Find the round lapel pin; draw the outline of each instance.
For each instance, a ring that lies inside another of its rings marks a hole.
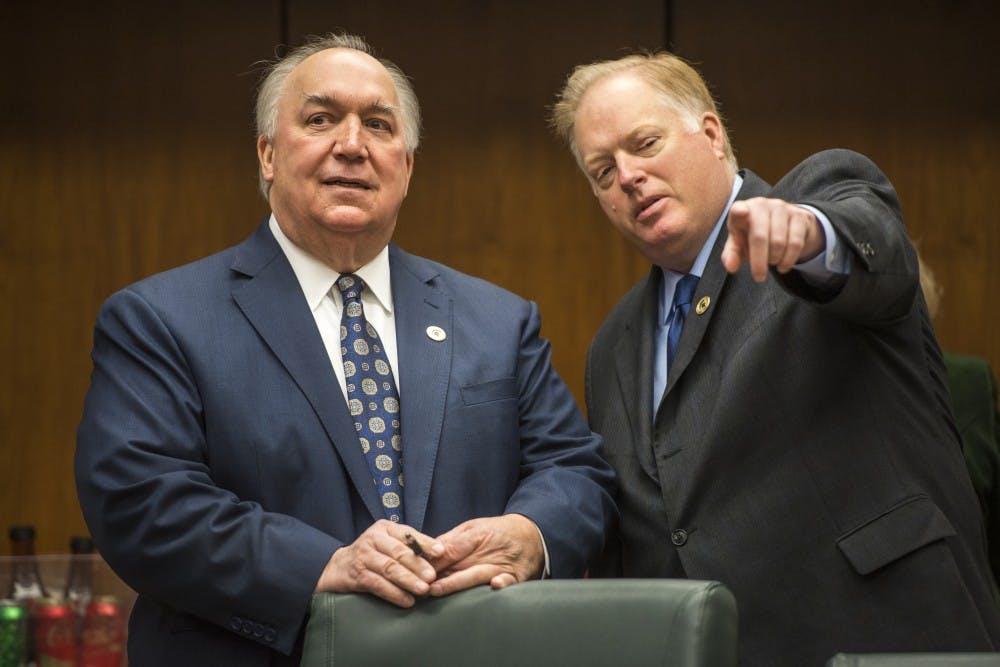
[[[432,340],[438,342],[444,341],[447,336],[446,332],[441,328],[437,326],[429,326],[426,330],[427,336]]]
[[[696,306],[696,314],[701,315],[705,313],[708,309],[710,305],[711,301],[710,297],[704,295],[698,302]]]

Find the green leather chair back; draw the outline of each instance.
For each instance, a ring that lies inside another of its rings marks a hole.
[[[315,594],[306,630],[302,665],[306,667],[395,667],[425,665],[437,667],[560,666],[613,666],[728,667],[736,665],[737,613],[733,595],[718,582],[656,579],[537,580],[494,591],[484,585],[448,597],[420,599],[413,608],[403,610],[367,594]]]
[[[831,658],[827,663],[827,667],[1000,667],[1000,654],[980,653],[889,653],[885,654],[839,654]]]

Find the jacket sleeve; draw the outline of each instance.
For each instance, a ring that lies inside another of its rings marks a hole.
[[[78,434],[74,473],[83,514],[101,553],[123,580],[141,594],[288,654],[292,649],[320,573],[339,542],[293,517],[266,511],[257,503],[243,500],[213,480],[201,394],[180,345],[157,311],[135,291],[125,290],[109,298],[99,316],[94,335],[92,380]]]
[[[606,534],[617,523],[618,515],[613,501],[614,479],[612,470],[599,453],[601,438],[589,430],[572,394],[551,365],[551,347],[540,335],[540,316],[536,305],[531,303],[522,329],[517,377],[521,448],[521,478],[505,509],[532,518],[542,532],[550,558],[552,577],[579,577],[602,551]]]
[[[815,207],[827,216],[846,251],[851,253],[851,271],[843,287],[832,297],[818,293],[793,271],[783,275],[773,273],[785,288],[801,297],[815,301],[834,315],[868,326],[876,327],[893,322],[907,315],[913,306],[919,289],[918,265],[915,251],[905,229],[896,192],[883,172],[865,156],[847,150],[837,149],[817,153],[798,165],[775,186],[769,196]]]

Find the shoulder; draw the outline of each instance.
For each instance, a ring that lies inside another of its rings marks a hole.
[[[131,323],[173,322],[217,318],[233,305],[232,292],[237,283],[246,278],[232,269],[238,246],[149,276],[124,287],[109,296],[102,305],[98,320],[98,326],[113,326],[112,322]]]
[[[235,249],[231,248],[216,254],[154,274],[131,284],[109,297],[109,301],[121,298],[128,294],[137,296],[152,303],[187,302],[198,301],[223,288],[228,295],[227,285]]]
[[[991,388],[995,386],[995,376],[987,360],[981,357],[951,353],[944,353],[943,358],[947,370],[950,387],[953,395],[957,396],[969,388],[975,387],[984,388]]]
[[[410,280],[426,284],[454,302],[472,305],[483,305],[526,308],[530,305],[528,300],[504,288],[481,278],[465,273],[433,260],[409,253],[395,245],[390,245],[390,258],[393,273],[401,272],[400,280]]]
[[[860,153],[851,150],[838,148],[826,150],[811,155],[794,167],[774,186],[771,196],[792,200],[799,193],[822,192],[833,198],[844,189],[844,194],[856,192],[858,186],[863,185],[867,188],[875,188],[894,193],[887,177],[873,161]]]
[[[881,171],[871,159],[860,153],[849,149],[835,148],[817,152],[804,159],[790,171],[789,176],[802,172],[808,173],[814,171],[827,172],[841,170],[849,172],[868,172],[881,174]]]
[[[277,260],[284,260],[284,255],[269,230],[266,219],[249,237],[240,243],[205,257],[149,276],[129,285],[110,297],[108,301],[137,297],[153,304],[168,305],[176,302],[189,309],[200,303],[230,296],[234,287],[264,271]]]
[[[984,375],[992,375],[989,363],[982,357],[947,352],[942,355],[946,365],[950,374],[953,370],[957,374]]]

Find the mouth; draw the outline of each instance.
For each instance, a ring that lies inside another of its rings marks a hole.
[[[653,215],[659,209],[658,205],[666,199],[666,197],[659,195],[643,197],[636,205],[633,210],[633,217],[640,221]]]
[[[323,185],[363,190],[371,190],[372,186],[365,181],[359,179],[343,178],[331,178],[322,181]]]

